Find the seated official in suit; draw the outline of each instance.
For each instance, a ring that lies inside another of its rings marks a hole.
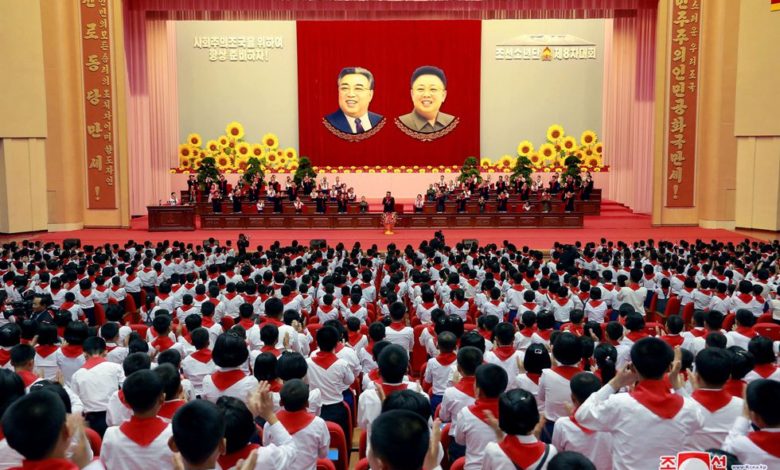
[[[432,133],[443,129],[451,124],[455,120],[454,116],[439,111],[446,98],[447,93],[446,89],[447,83],[445,74],[440,68],[432,66],[422,66],[415,70],[411,78],[411,96],[414,108],[410,113],[403,115],[398,118],[403,125],[414,131],[422,133]]]
[[[373,97],[374,87],[374,78],[370,71],[361,67],[348,67],[341,70],[338,77],[338,92],[339,110],[324,117],[335,129],[348,134],[361,134],[378,125],[384,116],[367,111]]]

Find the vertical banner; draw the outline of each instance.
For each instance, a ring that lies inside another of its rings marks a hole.
[[[771,1],[770,8],[771,11],[780,11],[780,0],[769,0]]]
[[[113,209],[117,208],[115,187],[116,173],[114,135],[113,97],[110,14],[110,0],[82,0],[80,9],[82,53],[83,93],[85,116],[87,185],[87,209]]]
[[[666,207],[693,207],[694,201],[698,84],[699,69],[698,65],[700,34],[700,0],[676,0],[672,2],[671,31],[671,43],[669,89],[669,97],[667,131],[668,146]]]

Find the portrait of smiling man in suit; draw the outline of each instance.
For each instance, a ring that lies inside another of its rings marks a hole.
[[[411,93],[414,109],[409,113],[398,117],[399,121],[410,130],[420,133],[432,133],[443,130],[455,120],[454,116],[441,112],[440,108],[447,98],[447,80],[443,70],[434,66],[427,65],[417,68],[413,73],[411,79]]]
[[[373,74],[367,69],[360,67],[347,67],[342,69],[338,76],[338,96],[339,110],[325,116],[325,120],[336,129],[347,134],[362,134],[377,126],[382,120],[384,116],[367,111],[373,97],[375,83]]]

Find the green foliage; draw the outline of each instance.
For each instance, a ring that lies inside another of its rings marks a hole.
[[[533,170],[530,159],[524,156],[521,156],[517,158],[515,166],[512,173],[510,177],[510,181],[514,182],[518,177],[523,176],[527,182],[531,177]]]
[[[197,175],[197,179],[200,184],[202,189],[206,189],[205,186],[205,182],[207,178],[211,178],[212,181],[216,181],[219,177],[219,172],[216,166],[216,160],[212,157],[206,157],[201,160],[200,168],[198,168]]]
[[[258,158],[254,157],[250,157],[247,163],[247,167],[243,175],[243,179],[246,183],[251,184],[255,176],[259,175],[261,182],[264,180],[264,172],[262,168],[262,163]]]
[[[581,182],[580,169],[581,162],[579,158],[573,155],[571,155],[565,159],[564,163],[566,167],[564,174],[564,176],[572,176],[576,182]]]
[[[294,182],[299,186],[307,175],[313,178],[317,178],[317,173],[313,170],[311,162],[309,158],[305,156],[301,156],[299,159],[299,163],[294,175]]]
[[[479,160],[475,157],[468,157],[464,160],[458,180],[461,182],[465,181],[472,176],[476,177],[477,181],[481,183],[482,179],[479,168]]]

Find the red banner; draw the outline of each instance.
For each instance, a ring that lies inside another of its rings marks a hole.
[[[114,128],[114,116],[111,45],[110,10],[110,0],[81,0],[81,32],[83,76],[83,93],[85,116],[87,187],[87,208],[92,209],[113,209],[117,207],[115,186],[116,176]]]
[[[667,138],[668,144],[666,207],[694,207],[696,140],[698,88],[698,65],[701,17],[700,0],[676,0],[672,2],[669,95]]]
[[[480,112],[481,26],[480,21],[365,21],[361,22],[299,21],[297,25],[299,136],[299,154],[311,157],[318,166],[409,165],[460,165],[467,156],[479,157]],[[346,104],[340,97],[339,73],[344,67],[360,67],[369,70],[374,79],[374,90],[360,90],[351,99],[357,101],[369,99],[369,108],[353,111],[354,115],[366,116],[369,124],[357,128]],[[426,120],[417,118],[427,105],[421,104],[426,98],[416,99],[416,90],[412,93],[411,76],[420,66],[434,66],[444,73],[445,83],[439,81],[438,88],[420,81],[421,94],[433,90],[439,97],[436,114],[429,114],[432,125],[426,125]]]

